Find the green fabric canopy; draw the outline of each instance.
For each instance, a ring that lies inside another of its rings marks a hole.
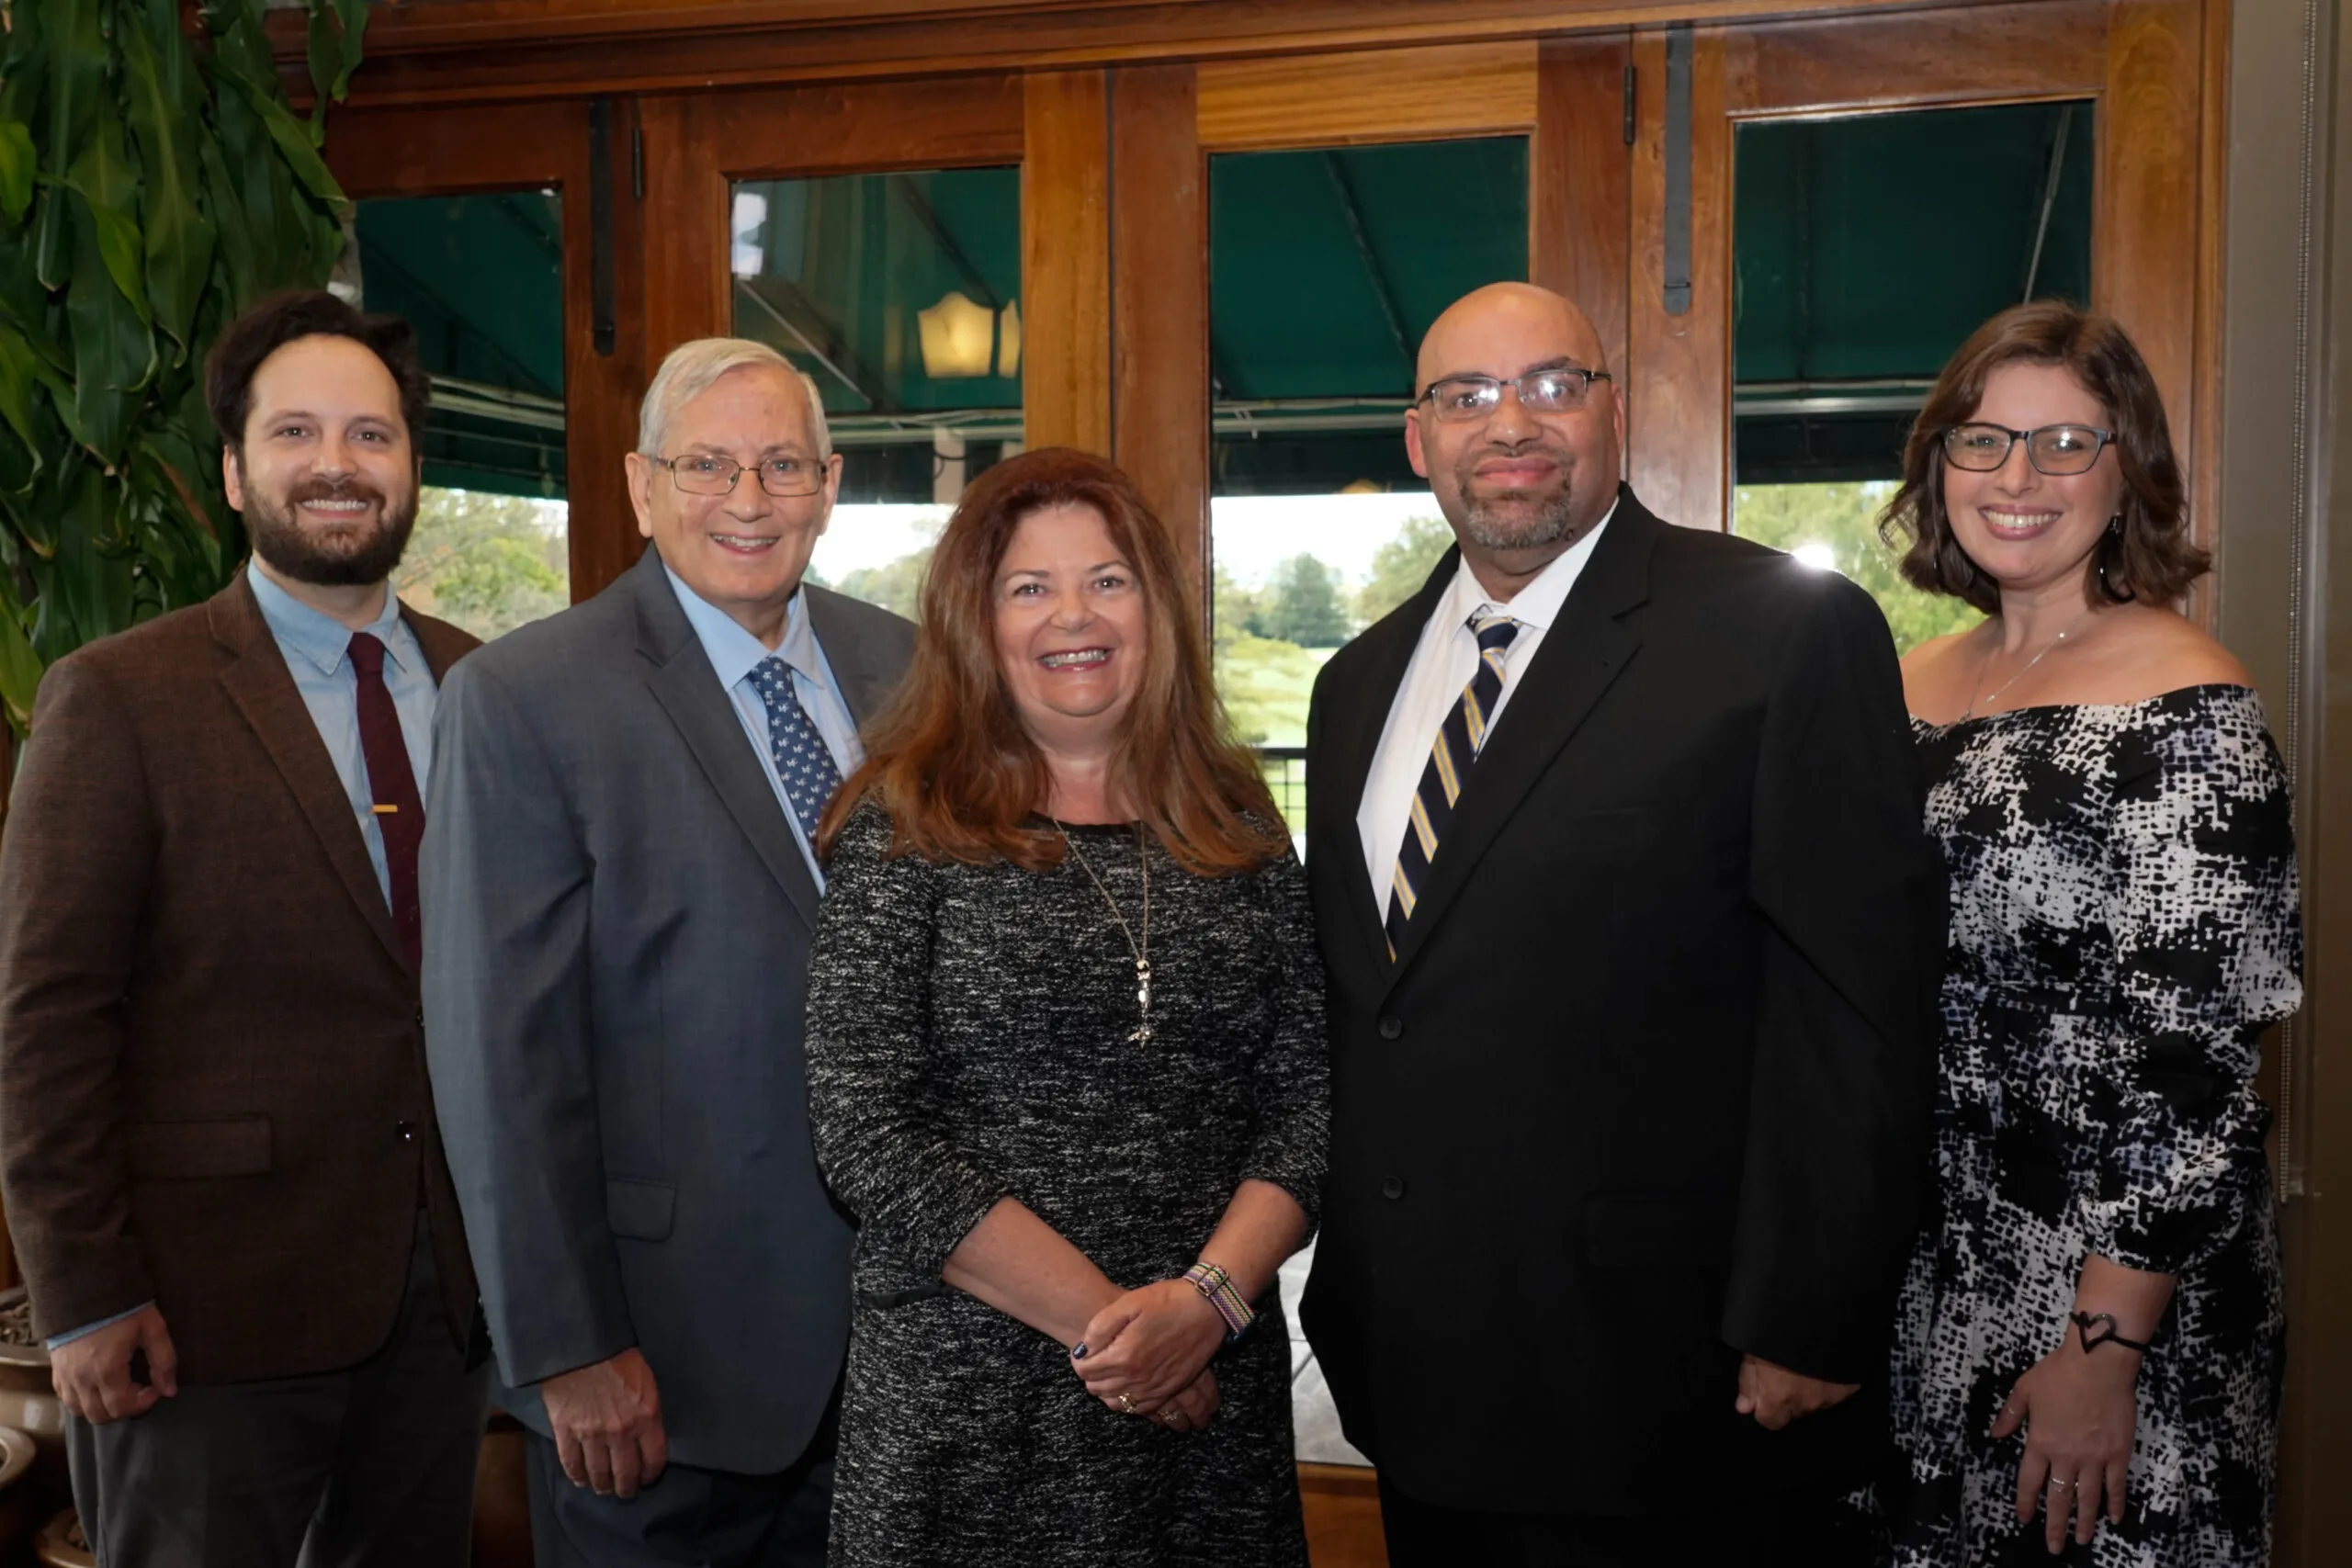
[[[1892,467],[1925,384],[1982,319],[2029,294],[2087,298],[2094,138],[2090,105],[2076,102],[1745,124],[1736,139],[1734,300],[1736,458],[1740,482],[1883,477]],[[1394,430],[1419,337],[1444,305],[1478,284],[1528,274],[1528,148],[1523,137],[1216,156],[1210,163],[1211,368],[1218,407],[1215,483],[1219,493],[1327,491],[1349,483],[1413,484]],[[737,330],[774,343],[815,376],[853,458],[849,493],[858,499],[931,500],[938,426],[951,429],[975,471],[1019,434],[1020,171],[994,168],[750,183],[737,187],[730,240]],[[362,202],[356,224],[366,305],[413,320],[437,395],[426,448],[428,482],[529,495],[563,494],[563,318],[559,198],[551,192]],[[920,318],[956,294],[982,344],[978,373],[933,374]]]

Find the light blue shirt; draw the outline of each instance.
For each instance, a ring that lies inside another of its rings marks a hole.
[[[820,891],[825,886],[822,872],[788,798],[775,761],[766,706],[750,676],[769,657],[782,657],[791,670],[794,692],[814,723],[844,780],[865,761],[854,720],[842,698],[808,617],[806,592],[796,592],[789,603],[785,630],[778,647],[772,651],[726,613],[702,600],[663,563],[669,581],[732,705]]]
[[[366,843],[379,887],[390,904],[389,864],[367,771],[356,708],[356,675],[347,658],[352,631],[336,620],[296,599],[256,567],[248,566],[247,578],[266,623],[333,761]],[[431,726],[438,691],[420,645],[401,614],[397,596],[387,591],[384,610],[366,630],[385,645],[384,680],[398,714],[420,797],[425,793],[431,757]],[[135,1315],[152,1303],[51,1337],[45,1344],[50,1350]]]
[[[297,600],[257,568],[248,568],[248,579],[260,608],[332,760],[366,843],[379,884],[390,904],[389,866],[380,827],[372,809],[374,804],[358,724],[356,674],[347,656],[353,631],[334,618]],[[398,714],[420,800],[426,795],[432,753],[431,731],[438,690],[414,633],[401,616],[397,596],[387,591],[383,611],[366,630],[386,647],[383,678]]]

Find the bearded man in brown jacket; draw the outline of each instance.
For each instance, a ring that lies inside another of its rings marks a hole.
[[[487,1387],[472,1273],[434,1120],[419,1010],[416,853],[437,682],[474,638],[401,605],[386,584],[415,519],[427,386],[408,325],[311,292],[268,301],[225,332],[207,368],[230,502],[245,515],[256,558],[219,596],[77,650],[46,673],[0,856],[0,1186],[68,1421],[74,1497],[100,1562],[115,1567],[463,1564]]]

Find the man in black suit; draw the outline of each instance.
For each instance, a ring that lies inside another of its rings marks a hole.
[[[1323,1226],[1303,1313],[1350,1439],[1375,1461],[1394,1565],[1838,1562],[1868,1551],[1837,1495],[1866,1476],[1885,1441],[1881,1367],[1925,1162],[1940,911],[1893,647],[1880,612],[1851,581],[1731,536],[1662,524],[1620,479],[1625,407],[1589,320],[1558,295],[1515,283],[1481,289],[1449,308],[1423,342],[1406,445],[1458,538],[1419,594],[1335,656],[1317,679],[1308,730],[1309,867],[1329,987],[1335,1119]]]

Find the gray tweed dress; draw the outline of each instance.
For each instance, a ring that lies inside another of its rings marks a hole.
[[[843,1568],[982,1564],[1305,1565],[1306,1556],[1293,1459],[1287,1329],[1270,1289],[1252,1331],[1216,1358],[1223,1409],[1197,1434],[1110,1411],[1085,1392],[1059,1343],[940,1281],[944,1259],[998,1199],[1018,1198],[1125,1287],[1179,1276],[1196,1258],[1239,1182],[1251,1177],[1280,1184],[1313,1215],[1327,1158],[1328,1076],[1322,984],[1302,868],[1288,855],[1248,875],[1189,876],[1149,843],[1154,1040],[1137,1043],[1133,961],[1102,894],[1071,859],[1047,873],[888,857],[889,820],[870,803],[853,817],[834,851],[812,964],[808,1037],[812,1127],[828,1182],[856,1219],[855,1306],[842,1408],[830,1562]],[[1112,826],[1070,831],[1133,928],[1143,895],[1136,831]]]

